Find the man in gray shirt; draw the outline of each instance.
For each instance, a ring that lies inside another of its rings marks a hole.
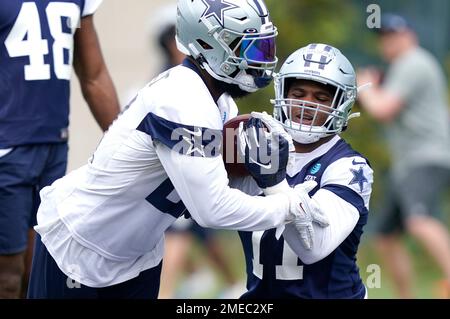
[[[386,203],[378,230],[380,234],[377,241],[377,246],[388,267],[392,274],[400,296],[406,298],[412,298],[412,269],[408,254],[401,244],[399,231],[405,230],[420,242],[434,259],[442,271],[445,277],[441,284],[443,289],[442,297],[449,297],[450,289],[450,238],[447,227],[434,217],[438,204],[439,194],[448,187],[450,178],[450,119],[447,100],[446,81],[442,70],[435,58],[428,52],[419,46],[416,35],[405,18],[395,14],[383,14],[379,36],[381,55],[390,64],[381,84],[381,77],[377,71],[369,69],[360,70],[357,77],[360,84],[372,83],[372,87],[358,94],[360,105],[377,120],[385,123],[387,139],[391,154],[390,187],[386,191]]]

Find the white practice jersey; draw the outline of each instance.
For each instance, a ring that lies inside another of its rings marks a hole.
[[[64,267],[64,259],[68,249],[61,253],[49,226],[56,221],[62,222],[76,244],[113,263],[124,264],[134,265],[144,256],[150,256],[155,262],[142,264],[154,266],[162,259],[162,240],[164,231],[180,216],[187,211],[200,225],[215,228],[249,230],[261,230],[282,225],[289,210],[289,202],[286,195],[278,194],[266,198],[249,196],[237,190],[229,188],[227,175],[220,152],[223,123],[237,114],[237,107],[229,95],[223,94],[216,103],[201,78],[188,64],[174,68],[162,74],[141,90],[126,109],[108,130],[88,164],[74,171],[45,188],[41,192],[42,203],[37,214],[38,225],[36,229],[42,236],[42,240],[62,270],[91,286],[103,286],[117,283],[117,279],[94,273],[86,267],[77,265],[79,276]],[[120,277],[122,281],[139,274],[131,271]]]

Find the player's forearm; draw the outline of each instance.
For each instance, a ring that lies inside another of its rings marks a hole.
[[[314,245],[311,250],[305,249],[301,242],[298,232],[292,224],[287,224],[283,235],[288,244],[305,264],[311,264],[319,261],[326,257],[338,247],[348,236],[353,230],[359,218],[359,213],[357,209],[349,203],[328,190],[321,189],[312,197],[319,203],[321,211],[327,218],[329,222],[329,226],[324,228],[313,223],[314,231]]]
[[[104,60],[95,28],[92,15],[82,18],[80,27],[75,34],[74,39],[74,58],[73,62],[74,68],[79,80],[83,95],[89,106],[91,111],[100,127],[105,131],[116,117],[120,110],[118,99],[115,89]]]
[[[254,197],[229,187],[225,169],[221,163],[222,159],[218,157],[212,158],[193,157],[179,154],[162,145],[158,145],[157,150],[159,158],[183,202],[194,219],[201,225],[206,227],[250,231],[262,230],[280,226],[285,223],[286,216],[289,211],[289,201],[287,195],[281,194],[265,197]]]
[[[106,69],[105,69],[94,79],[90,79],[80,80],[83,95],[88,104],[93,115],[99,125],[103,131],[107,130],[109,126],[114,120],[120,112],[120,108],[117,94],[111,79]]]
[[[285,223],[287,213],[289,209],[287,196],[283,194],[279,194],[268,197],[252,196],[247,195],[240,191],[226,187],[224,187],[221,193],[216,196],[210,203],[202,203],[197,206],[198,217],[204,221],[206,227],[248,231],[256,231],[268,229],[281,226]]]
[[[253,178],[249,175],[245,176],[229,176],[229,186],[234,189],[237,189],[247,194],[252,196],[256,196],[261,194],[263,193],[261,189],[260,189]]]

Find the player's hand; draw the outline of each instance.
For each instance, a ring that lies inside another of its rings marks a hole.
[[[308,193],[317,186],[317,182],[313,181],[307,181],[298,185],[293,190],[290,206],[290,210],[293,218],[293,222],[297,230],[300,234],[302,245],[308,250],[312,249],[313,245],[314,234],[313,223],[315,223],[321,227],[326,227],[330,224],[327,219],[320,210],[319,206],[314,199],[311,198]]]
[[[263,122],[268,131],[272,133],[273,134],[278,134],[288,141],[289,147],[289,152],[294,152],[295,150],[292,137],[285,130],[281,123],[275,120],[272,116],[268,114],[264,111],[265,112],[251,112],[251,117],[259,119]]]
[[[255,179],[259,187],[264,188],[271,187],[280,183],[285,180],[286,174],[286,168],[289,157],[289,141],[284,135],[288,136],[292,144],[292,140],[288,134],[280,131],[272,126],[266,126],[261,118],[251,116],[247,123],[240,123],[238,131],[238,147],[240,154],[244,159],[244,163],[251,176]]]

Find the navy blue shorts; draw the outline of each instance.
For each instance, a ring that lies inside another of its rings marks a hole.
[[[35,243],[32,268],[27,298],[32,299],[157,299],[159,291],[162,262],[157,266],[146,270],[142,272],[136,277],[122,283],[107,287],[99,288],[94,288],[86,286],[76,282],[64,274],[59,268],[43,244],[39,235],[37,235]]]
[[[0,255],[6,255],[19,253],[25,251],[27,246],[27,234],[29,229],[36,224],[36,213],[40,202],[39,193],[40,190],[65,174],[67,163],[67,157],[68,147],[66,143],[58,143],[56,144],[41,144],[21,146],[17,146],[10,152],[0,158]]]

